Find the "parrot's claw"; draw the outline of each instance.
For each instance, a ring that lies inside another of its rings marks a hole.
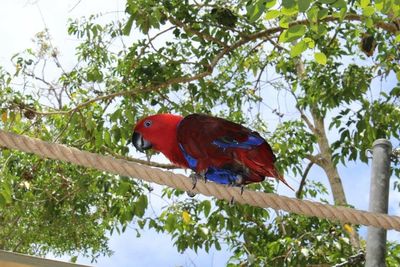
[[[200,179],[204,180],[205,184],[207,181],[207,179],[205,175],[205,174],[204,170],[203,172],[197,173],[192,173],[190,176],[190,177],[192,180],[192,182],[193,186],[191,190],[194,190],[196,188],[197,182]]]
[[[244,179],[242,175],[238,174],[236,177],[235,183],[237,184],[235,185],[243,185],[244,181]]]
[[[234,197],[232,197],[229,203],[231,206],[234,204]]]
[[[186,192],[189,197],[193,198],[196,194],[195,193],[191,191],[188,191]]]
[[[230,180],[230,182],[226,185],[229,187],[239,186],[243,186],[243,184],[244,180],[242,175],[237,175],[235,180]]]
[[[190,176],[190,177],[192,180],[192,189],[190,190],[194,190],[196,187],[198,176],[198,174],[194,173],[193,172]]]
[[[240,191],[241,195],[243,195],[244,189],[244,185],[241,185],[240,187]]]

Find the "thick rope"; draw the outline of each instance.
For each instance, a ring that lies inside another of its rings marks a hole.
[[[0,129],[0,146],[18,150],[29,153],[33,153],[39,156],[56,160],[60,160],[82,166],[109,172],[116,174],[138,178],[146,181],[168,186],[186,191],[189,191],[230,201],[233,197],[236,202],[264,208],[272,208],[302,215],[310,216],[337,221],[342,223],[359,224],[387,229],[394,229],[400,232],[400,217],[376,213],[357,210],[345,207],[340,207],[281,196],[271,193],[265,193],[248,190],[244,190],[242,195],[240,188],[234,187],[229,187],[210,182],[206,183],[202,181],[198,181],[196,188],[192,191],[192,181],[185,176],[124,160],[83,151],[59,144],[51,143],[28,137],[5,132]]]

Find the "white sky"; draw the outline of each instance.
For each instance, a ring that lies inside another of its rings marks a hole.
[[[123,15],[125,0],[76,0],[72,1],[62,0],[39,0],[35,1],[19,0],[1,0],[0,5],[0,66],[4,66],[8,71],[13,72],[10,59],[14,54],[32,46],[31,40],[35,34],[47,27],[53,39],[51,43],[61,51],[61,61],[68,66],[74,66],[74,48],[77,42],[72,37],[68,36],[66,27],[68,18],[77,18],[86,15],[101,13],[116,19]],[[229,253],[224,252],[212,251],[208,254],[202,251],[197,254],[192,251],[188,251],[183,254],[177,253],[170,240],[170,236],[158,234],[152,231],[143,232],[141,238],[136,238],[136,233],[129,229],[120,236],[114,235],[111,239],[110,245],[115,254],[110,258],[101,258],[95,266],[118,266],[122,267],[126,266],[224,266],[229,257]],[[348,202],[359,209],[368,210],[369,185],[370,175],[369,166],[361,163],[349,163],[346,167],[340,166],[339,171],[342,176]],[[390,213],[394,215],[400,215],[399,208],[400,196],[398,192],[392,191],[390,197]],[[325,175],[317,168],[313,168],[308,176],[326,183]],[[388,236],[391,240],[400,240],[400,233],[393,231],[389,231]],[[293,196],[292,192],[280,187],[279,192],[285,195]],[[91,263],[86,259],[79,258],[78,263]],[[160,207],[161,203],[155,199],[153,205]],[[297,187],[298,182],[292,180],[288,183],[294,183]],[[365,234],[366,227],[363,227],[361,232]]]

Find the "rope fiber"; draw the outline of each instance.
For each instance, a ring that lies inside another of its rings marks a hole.
[[[197,183],[196,188],[192,190],[192,181],[186,176],[124,160],[79,150],[78,149],[59,144],[46,142],[41,140],[11,133],[0,130],[0,147],[4,147],[38,155],[39,156],[55,160],[59,160],[90,168],[101,170],[124,176],[132,177],[186,191],[190,191],[194,193],[200,193],[207,196],[211,196],[229,201],[234,198],[235,202],[242,204],[247,204],[263,208],[271,208],[301,215],[313,216],[342,223],[359,224],[400,231],[400,217],[358,210],[346,207],[336,206],[281,196],[271,193],[264,193],[245,189],[241,195],[241,189],[237,187],[229,187],[210,182],[206,183],[200,180]]]

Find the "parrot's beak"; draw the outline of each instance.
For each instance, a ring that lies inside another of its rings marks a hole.
[[[136,132],[134,132],[132,136],[132,143],[138,151],[143,152],[148,149],[152,148],[152,144],[148,141],[145,139],[143,137],[140,133]]]

